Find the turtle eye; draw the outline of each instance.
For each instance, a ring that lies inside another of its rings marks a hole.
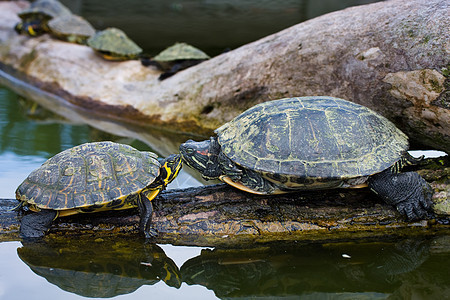
[[[196,151],[192,148],[187,148],[186,151],[186,153],[191,155],[192,154]]]

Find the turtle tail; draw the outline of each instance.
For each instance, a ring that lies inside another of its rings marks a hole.
[[[390,167],[392,173],[400,173],[403,168],[407,166],[416,165],[420,163],[420,162],[424,160],[424,155],[420,156],[421,157],[416,158],[410,155],[407,151],[403,151],[400,160],[399,160]]]

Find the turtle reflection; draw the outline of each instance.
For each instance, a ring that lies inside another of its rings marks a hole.
[[[291,245],[282,246],[278,245],[242,250],[219,249],[202,251],[201,255],[185,262],[181,269],[183,281],[190,285],[197,284],[202,285],[214,291],[219,298],[231,298],[295,296],[310,297],[317,299],[333,295],[341,294],[347,298],[385,298],[389,296],[409,299],[409,295],[425,291],[432,298],[441,299],[449,292],[449,285],[445,283],[447,267],[428,269],[423,266],[425,261],[430,265],[430,240],[409,239],[396,242],[347,243]],[[443,270],[441,274],[432,273],[439,269]]]
[[[51,283],[66,291],[87,297],[113,297],[117,295],[132,293],[143,285],[152,285],[162,280],[169,286],[177,288],[181,287],[181,280],[179,270],[175,263],[168,257],[160,247],[154,244],[144,243],[127,239],[107,240],[77,239],[77,240],[62,239],[58,240],[51,240],[29,243],[23,242],[23,246],[17,250],[21,260],[27,264],[34,273],[45,278]]]
[[[69,123],[76,124],[69,120],[45,108],[36,102],[27,98],[19,96],[17,98],[22,111],[26,118],[34,121],[48,124],[55,123]]]

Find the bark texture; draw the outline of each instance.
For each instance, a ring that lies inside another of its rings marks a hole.
[[[415,141],[450,153],[450,106],[448,98],[450,52],[449,20],[450,5],[448,1],[436,0],[392,0],[347,9],[315,18],[213,58],[161,82],[157,80],[160,72],[155,69],[143,67],[138,61],[108,62],[101,59],[88,47],[57,41],[46,35],[38,38],[19,36],[12,29],[18,18],[16,14],[25,4],[21,2],[0,2],[0,59],[2,67],[0,83],[10,87],[20,94],[34,95],[27,86],[19,85],[6,75],[13,72],[15,77],[22,77],[28,83],[62,97],[44,104],[53,110],[56,102],[66,102],[112,119],[198,134],[206,134],[253,105],[268,100],[294,96],[327,95],[344,98],[372,108],[393,121]]]

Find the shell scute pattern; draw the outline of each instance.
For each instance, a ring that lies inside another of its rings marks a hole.
[[[52,209],[84,208],[91,211],[108,204],[114,206],[122,205],[128,196],[139,192],[153,181],[159,174],[160,165],[153,153],[147,152],[141,152],[129,146],[106,142],[99,142],[80,145],[62,152],[51,158],[39,168],[31,173],[27,179],[18,187],[17,192],[21,199],[39,208]]]
[[[55,161],[55,165],[59,167],[59,172],[60,176],[54,176],[56,181],[58,179],[58,188],[60,193],[77,193],[85,191],[85,184],[87,177],[85,172],[84,167],[85,162],[82,157],[67,157],[59,166]],[[48,186],[54,186],[54,184],[48,184]]]
[[[136,55],[142,52],[142,49],[130,39],[128,37],[122,30],[115,28],[108,28],[104,30],[99,32],[89,38],[87,42],[89,46],[98,51],[103,51],[115,53],[123,55]]]
[[[54,32],[58,34],[65,35],[77,35],[89,37],[95,34],[95,30],[86,20],[79,16],[71,14],[67,15],[63,15],[54,19],[50,20],[49,25],[50,29]]]
[[[338,108],[334,110],[327,110],[325,120],[327,121],[329,133],[328,137],[332,139],[333,143],[333,153],[335,153],[333,159],[343,160],[342,161],[354,159],[356,157],[361,157],[365,153],[370,151],[369,146],[373,144],[373,138],[364,131],[364,122],[356,112]],[[359,140],[358,147],[355,147],[355,142]]]
[[[164,62],[166,61],[185,60],[192,59],[205,60],[211,58],[207,54],[200,50],[192,46],[185,43],[177,43],[164,50],[153,58],[156,61]]]
[[[387,168],[400,159],[401,153],[408,148],[407,137],[386,119],[367,108],[345,100],[329,97],[302,97],[267,102],[255,106],[216,130],[223,153],[237,164],[259,172],[269,179],[287,181],[287,186],[310,180],[309,178],[314,178],[313,182],[322,180],[330,182],[334,179],[344,179],[371,175]]]
[[[100,190],[90,193],[92,201],[93,201],[95,205],[101,205],[105,203],[110,202],[110,200],[108,197],[107,193],[101,190]]]
[[[37,169],[30,173],[29,177],[27,178],[32,182],[37,182],[39,181],[47,185],[53,185],[57,183],[58,178],[54,176],[51,175],[55,173],[55,172],[59,172],[59,167],[57,164],[53,164],[49,161],[46,165],[48,165],[44,168],[41,168]]]
[[[81,207],[88,206],[91,200],[90,199],[87,194],[78,193],[73,195],[73,207]]]
[[[89,183],[101,181],[113,177],[113,172],[112,163],[110,157],[106,154],[99,155],[91,154],[86,157],[86,165],[88,170],[87,175],[87,182]],[[95,185],[94,188],[95,190]]]
[[[46,18],[53,18],[58,16],[67,15],[71,14],[70,10],[58,1],[50,0],[40,0],[32,3],[29,8],[22,11],[17,15],[22,18],[28,18],[32,16]]]

